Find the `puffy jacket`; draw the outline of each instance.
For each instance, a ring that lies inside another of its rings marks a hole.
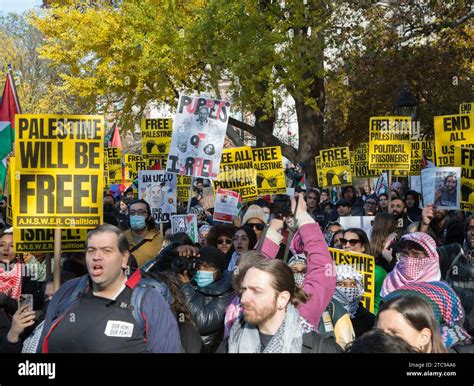
[[[210,352],[214,352],[222,341],[223,336],[225,311],[232,295],[232,272],[225,271],[221,279],[205,287],[198,287],[190,283],[186,283],[180,288],[186,299],[188,308],[204,343],[206,351]]]

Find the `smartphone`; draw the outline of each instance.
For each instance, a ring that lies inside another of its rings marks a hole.
[[[18,300],[18,308],[19,308],[26,304],[28,306],[27,310],[29,311],[33,311],[33,295],[29,294],[21,294]]]

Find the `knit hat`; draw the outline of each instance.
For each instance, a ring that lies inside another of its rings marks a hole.
[[[261,207],[257,205],[253,205],[249,206],[242,220],[242,224],[246,224],[249,220],[254,218],[258,219],[262,221],[262,223],[266,223],[266,217],[265,213]]]
[[[220,250],[213,246],[204,247],[199,249],[200,257],[200,261],[214,266],[216,268],[222,273],[227,269],[227,260],[226,255],[221,252]]]
[[[403,296],[411,295],[423,298],[431,305],[436,319],[440,327],[440,331],[443,342],[447,348],[459,343],[469,343],[472,337],[459,325],[463,322],[464,312],[460,299],[451,287],[447,283],[439,281],[423,282],[406,285],[392,292],[383,298],[384,302]]]

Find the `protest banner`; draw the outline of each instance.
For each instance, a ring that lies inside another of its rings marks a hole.
[[[389,189],[387,172],[384,172],[380,174],[380,176],[375,179],[375,186],[374,191],[377,196],[377,198],[380,194],[384,193],[388,193]]]
[[[460,115],[438,116],[434,116],[434,123],[436,155],[436,166],[454,166],[454,147],[474,147],[474,114],[458,114]]]
[[[213,179],[217,178],[230,110],[230,102],[202,97],[195,97],[180,95],[177,112],[174,121],[173,132],[166,170],[170,173]]]
[[[470,102],[472,103],[463,103],[459,105],[459,113],[462,114],[469,114],[474,113],[474,102]]]
[[[146,170],[146,164],[143,160],[141,155],[135,154],[125,154],[124,157],[125,171],[124,169],[125,183],[132,183],[138,176],[138,170]]]
[[[108,179],[109,185],[116,184],[122,184],[122,166],[121,149],[113,147],[108,147],[110,148],[106,148],[108,163]]]
[[[332,248],[328,248],[336,265],[342,265],[344,264],[353,266],[362,276],[364,291],[361,301],[364,306],[369,312],[374,313],[375,278],[374,280],[375,270],[375,260],[373,256],[359,253],[343,251],[343,250]]]
[[[169,222],[171,215],[177,213],[176,202],[176,175],[159,170],[141,170],[138,174],[138,189],[139,199],[145,200],[150,206],[152,216],[156,223]]]
[[[373,169],[369,169],[369,143],[361,143],[356,145],[351,153],[353,169],[352,170],[353,176],[363,178],[377,177],[381,171]]]
[[[38,253],[54,253],[54,229],[24,229],[14,228],[14,245],[16,253],[29,252],[33,254]],[[88,229],[61,229],[61,252],[84,252],[86,243]]]
[[[315,160],[316,173],[317,179],[317,183],[319,188],[324,188],[325,186],[324,187],[323,175],[321,171],[321,157],[316,155]]]
[[[371,117],[369,128],[369,168],[383,170],[410,170],[411,145],[411,130],[412,132],[411,118],[403,116],[387,116],[383,117]]]
[[[358,228],[364,230],[370,240],[374,216],[344,216],[339,218],[339,222],[343,229]]]
[[[108,157],[108,153],[106,149],[104,147],[103,152],[103,183],[104,189],[108,189],[110,185],[109,182],[109,177],[108,172],[109,174]]]
[[[191,199],[190,197],[190,193],[191,177],[181,175],[177,175],[177,195],[180,202],[187,202]]]
[[[214,206],[213,219],[215,221],[225,222],[232,223],[234,218],[238,216],[240,208],[240,202],[241,202],[239,194],[233,191],[220,188],[216,189],[216,198]]]
[[[258,198],[257,182],[257,173],[253,166],[253,156],[251,146],[246,146],[230,149],[223,149],[220,165],[220,171],[216,180],[213,181],[214,189],[216,190],[220,188],[231,190],[239,194],[243,202],[251,201]]]
[[[410,189],[416,192],[421,193],[422,191],[421,179],[421,175],[419,176],[410,176],[410,180],[409,178],[410,184]],[[420,202],[420,206],[421,208],[421,204]]]
[[[143,160],[147,160],[151,158],[155,159],[158,158],[166,158],[168,157],[171,141],[173,128],[172,126],[172,118],[143,118],[141,121],[141,131],[142,153]]]
[[[352,184],[351,164],[349,147],[338,147],[340,148],[335,148],[320,150],[320,173],[322,174],[323,186],[327,187],[334,186],[343,186]]]
[[[197,215],[195,214],[189,214],[185,215],[171,215],[172,234],[175,234],[183,232],[187,234],[191,239],[194,243],[198,242],[198,236]]]
[[[215,198],[213,186],[209,187],[204,187],[202,190],[202,196],[201,203],[202,207],[206,210],[210,209],[214,207]]]
[[[10,157],[8,163],[8,172],[6,180],[6,192],[5,196],[7,197],[6,220],[6,224],[13,225],[13,201],[15,196],[14,192],[15,184],[15,157]]]
[[[102,223],[103,166],[103,150],[104,120],[103,116],[72,115],[22,115],[16,115],[15,135],[16,139],[15,146],[16,161],[15,174],[15,198],[13,202],[14,227],[23,228],[62,228],[66,227],[85,228],[92,228]]]
[[[424,206],[434,203],[438,209],[455,210],[460,209],[460,188],[461,168],[457,167],[442,167],[440,168],[427,168],[422,170],[422,186],[423,202]]]
[[[256,148],[252,148],[252,152],[254,167],[257,171],[257,183],[258,195],[286,194],[286,181],[283,166],[281,149],[278,145],[274,147]]]
[[[460,209],[464,211],[474,211],[474,148],[456,147],[455,150],[455,165],[461,168],[461,202]]]
[[[422,162],[424,156],[426,160],[435,163],[435,146],[433,140],[421,141],[411,141],[411,152],[410,175],[413,176],[419,176],[423,167]]]

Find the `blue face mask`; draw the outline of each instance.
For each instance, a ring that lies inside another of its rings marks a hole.
[[[145,228],[146,224],[146,218],[142,216],[138,215],[133,215],[135,216],[130,216],[130,225],[133,230],[141,230]]]
[[[209,285],[214,282],[213,272],[205,271],[197,271],[196,275],[195,275],[194,279],[198,287],[205,287]]]

